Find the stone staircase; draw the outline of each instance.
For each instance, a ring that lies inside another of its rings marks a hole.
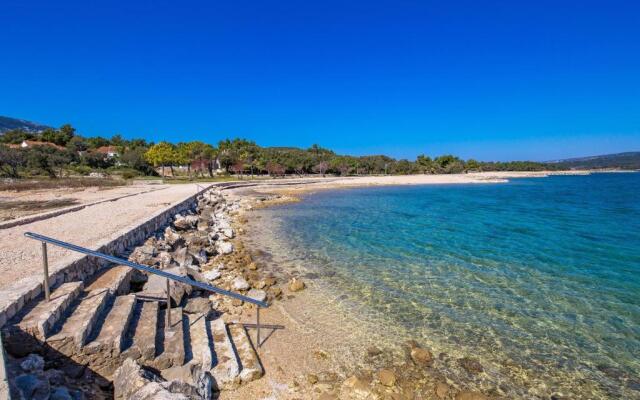
[[[67,282],[52,290],[49,303],[42,298],[27,306],[3,327],[3,337],[6,351],[14,357],[23,357],[34,352],[42,355],[46,362],[64,363],[65,361],[84,366],[108,381],[112,380],[117,369],[128,359],[136,360],[139,364],[159,373],[166,381],[182,381],[193,385],[192,373],[194,366],[211,375],[214,391],[233,388],[243,383],[260,378],[264,372],[252,342],[243,325],[227,324],[216,315],[188,314],[178,305],[171,308],[171,326],[166,326],[166,302],[149,300],[132,292],[130,282],[134,270],[125,266],[113,266],[102,270],[87,282]]]

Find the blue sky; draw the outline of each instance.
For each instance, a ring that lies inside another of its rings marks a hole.
[[[58,126],[69,121],[84,135],[111,135],[115,133],[154,140],[201,140],[215,142],[225,137],[245,137],[265,146],[308,146],[315,142],[343,153],[360,154],[386,153],[396,157],[449,153],[486,160],[528,159],[542,160],[640,149],[640,2],[596,1],[374,1],[266,1],[42,2],[9,0],[0,3],[0,114]]]

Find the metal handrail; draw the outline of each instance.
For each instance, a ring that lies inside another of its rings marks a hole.
[[[167,279],[167,326],[171,326],[170,316],[171,302],[170,304],[169,280],[172,280],[205,290],[251,303],[257,306],[256,323],[258,348],[260,345],[260,320],[259,311],[261,307],[266,308],[269,306],[266,302],[257,300],[234,292],[229,291],[184,277],[146,266],[131,262],[131,261],[92,250],[66,242],[39,234],[30,232],[25,232],[23,236],[42,242],[42,248],[44,279],[43,283],[46,301],[50,300],[48,268],[47,243],[80,253],[95,257],[104,259],[113,263],[127,266],[142,271],[161,276]]]

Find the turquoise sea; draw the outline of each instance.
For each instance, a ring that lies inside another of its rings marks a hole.
[[[421,337],[437,350],[474,355],[482,361],[487,375],[505,386],[521,386],[514,392],[523,397],[594,398],[640,398],[640,173],[604,173],[583,176],[513,179],[509,183],[388,187],[330,190],[309,195],[301,202],[264,210],[278,239],[332,290],[362,315],[383,315],[387,320],[379,329],[389,331],[389,336]]]

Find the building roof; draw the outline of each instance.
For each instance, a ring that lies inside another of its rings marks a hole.
[[[117,154],[118,152],[116,147],[114,146],[102,146],[94,150],[96,151],[96,152],[104,154]]]

